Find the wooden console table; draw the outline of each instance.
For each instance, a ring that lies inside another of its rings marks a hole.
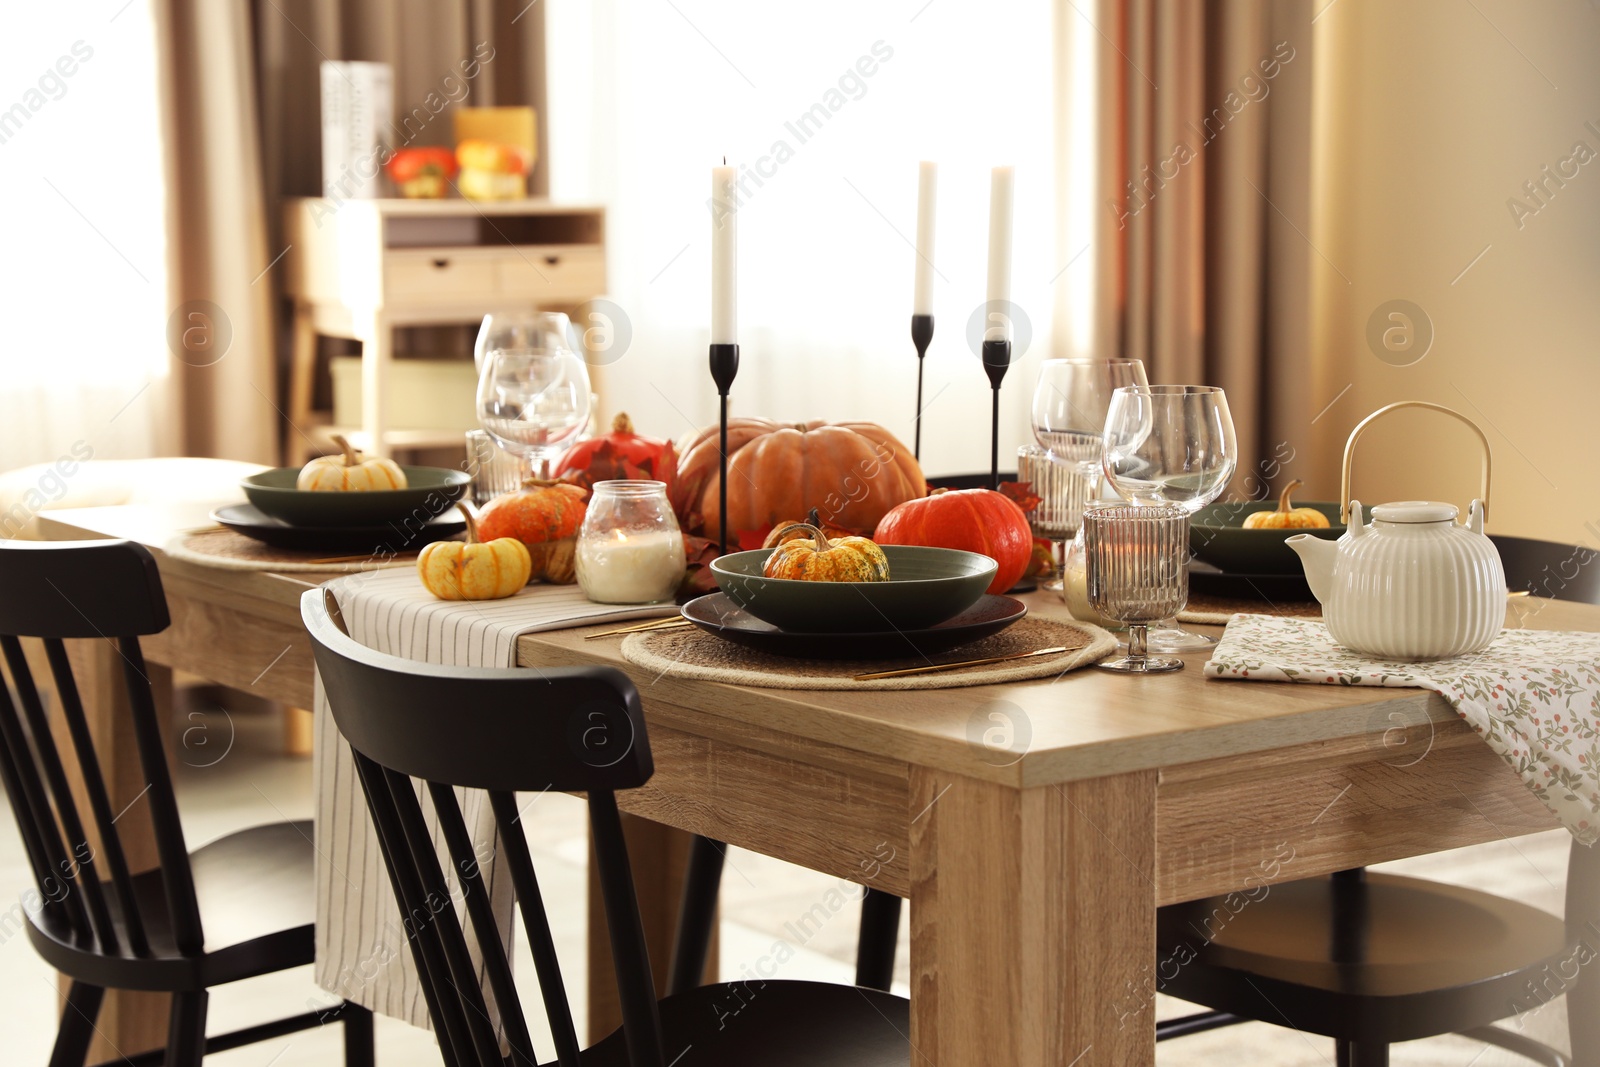
[[[285,229],[288,245],[286,291],[295,304],[288,418],[300,432],[288,435],[287,460],[297,465],[319,450],[332,449],[331,434],[342,433],[371,454],[388,455],[395,449],[460,445],[459,431],[401,430],[389,426],[388,393],[396,327],[475,323],[490,311],[519,308],[573,309],[606,291],[605,208],[530,200],[494,202],[388,199],[335,201],[322,198],[298,198],[287,203]],[[340,427],[313,406],[317,334],[360,340],[362,347],[362,425]]]

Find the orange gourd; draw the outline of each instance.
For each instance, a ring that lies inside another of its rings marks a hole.
[[[1246,516],[1242,524],[1244,529],[1293,529],[1330,528],[1331,524],[1327,516],[1314,508],[1304,507],[1291,507],[1291,494],[1304,483],[1297,479],[1290,482],[1281,493],[1277,509],[1273,511],[1258,511]]]
[[[501,495],[485,505],[479,521],[481,535],[486,539],[509,537],[521,542],[530,554],[533,578],[557,584],[569,584],[575,581],[575,550],[577,534],[586,514],[588,492],[579,486],[540,479],[529,479],[521,490]]]
[[[788,520],[777,523],[766,536],[760,547],[765,548],[772,548],[781,543],[808,536],[806,532],[807,526],[819,529],[832,541],[852,536],[851,532],[823,522],[817,508],[812,508],[804,520]]]
[[[479,541],[480,530],[470,506],[461,504],[467,524],[468,541],[439,541],[425,546],[419,555],[417,565],[419,576],[425,588],[437,598],[451,601],[500,599],[513,595],[528,583],[532,570],[532,563],[528,549],[521,542],[511,538],[499,538],[484,542]]]
[[[728,532],[732,541],[742,531],[763,530],[818,505],[832,525],[860,534],[870,533],[884,514],[901,502],[923,496],[927,490],[922,470],[910,450],[883,427],[868,422],[827,423],[817,420],[793,425],[764,418],[735,418],[729,424]],[[670,498],[686,530],[715,537],[720,527],[719,428],[710,427],[697,433],[684,450]]]
[[[797,523],[775,531],[779,542],[766,561],[762,572],[766,578],[829,582],[881,582],[890,580],[887,559],[877,544],[866,538],[851,535],[831,542],[821,529],[806,523]],[[785,541],[782,536],[793,529],[809,536]]]

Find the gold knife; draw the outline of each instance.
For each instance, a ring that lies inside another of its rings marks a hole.
[[[853,680],[862,681],[937,672],[1040,656],[1058,654],[1085,647],[1081,644],[1077,646],[1059,646],[1001,656],[877,672],[853,676]]]
[[[621,634],[625,634],[690,626],[690,622],[680,616],[670,616],[653,620],[644,624],[634,625],[599,632],[584,636],[585,640]]]

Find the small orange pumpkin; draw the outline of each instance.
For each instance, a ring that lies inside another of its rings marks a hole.
[[[530,552],[533,578],[556,584],[569,584],[575,581],[575,551],[577,534],[586,514],[588,491],[579,486],[545,479],[528,479],[521,490],[501,495],[485,505],[479,523],[484,539],[509,537],[520,541]]]
[[[887,558],[875,542],[863,537],[849,536],[831,542],[821,529],[808,523],[796,523],[776,530],[777,544],[764,565],[763,573],[766,578],[834,582],[881,582],[890,580]],[[812,538],[782,539],[792,530],[799,530]]]
[[[445,600],[478,600],[499,599],[512,596],[529,582],[533,564],[528,550],[518,539],[500,538],[480,543],[478,522],[470,506],[464,503],[460,505],[466,519],[468,541],[440,541],[425,546],[419,555],[417,565],[419,576],[425,588],[435,597]]]
[[[1297,479],[1290,482],[1280,495],[1278,506],[1275,511],[1259,511],[1246,516],[1242,524],[1244,529],[1291,529],[1330,528],[1330,521],[1322,512],[1310,507],[1291,507],[1291,494],[1304,483]]]

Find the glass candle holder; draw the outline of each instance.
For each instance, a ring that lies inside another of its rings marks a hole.
[[[1071,462],[1037,445],[1025,444],[1017,450],[1018,480],[1029,484],[1039,502],[1027,516],[1034,535],[1051,541],[1053,573],[1041,586],[1048,590],[1060,590],[1065,545],[1078,531],[1086,503],[1099,484],[1101,476],[1098,464],[1091,466]]]
[[[1175,615],[1187,601],[1188,513],[1172,506],[1115,505],[1093,508],[1085,514],[1083,522],[1087,584],[1090,604],[1097,614],[1128,624],[1127,656],[1097,664],[1102,669],[1123,673],[1153,673],[1183,669],[1182,659],[1147,656],[1147,625]]]
[[[485,430],[466,431],[467,469],[472,478],[471,487],[472,503],[481,507],[497,496],[521,488],[524,466],[520,458],[502,449]]]
[[[672,600],[686,570],[685,542],[661,481],[615,480],[596,482],[578,538],[576,553],[576,578],[581,589],[592,602],[616,604],[645,604]]]

